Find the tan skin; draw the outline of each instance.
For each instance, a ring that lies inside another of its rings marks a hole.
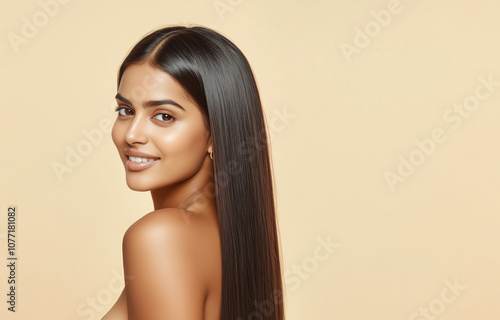
[[[123,239],[123,259],[125,279],[125,288],[116,302],[102,320],[215,320],[220,318],[221,274],[220,242],[212,179],[213,162],[209,155],[212,148],[210,134],[199,108],[186,91],[167,73],[146,62],[129,66],[122,77],[117,96],[118,115],[112,131],[112,137],[125,167],[127,184],[131,189],[139,191],[150,191],[155,209],[138,220],[126,232]]]

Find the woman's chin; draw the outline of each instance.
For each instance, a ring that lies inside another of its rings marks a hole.
[[[136,181],[129,181],[127,178],[127,185],[131,190],[141,192],[151,191],[151,187],[149,184],[141,183],[140,183]]]

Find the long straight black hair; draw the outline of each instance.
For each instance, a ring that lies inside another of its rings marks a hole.
[[[199,106],[211,133],[213,151],[215,195],[221,243],[222,269],[221,320],[269,319],[284,320],[283,292],[272,174],[266,128],[261,103],[256,83],[248,61],[240,50],[229,40],[215,31],[202,27],[190,27],[176,26],[161,29],[148,34],[135,45],[127,56],[119,69],[118,85],[127,66],[136,63],[148,62],[172,76],[191,96]]]

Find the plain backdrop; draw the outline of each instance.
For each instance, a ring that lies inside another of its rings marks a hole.
[[[153,208],[149,194],[130,191],[125,184],[123,168],[108,131],[114,119],[117,68],[130,48],[145,34],[157,28],[175,24],[208,26],[227,36],[246,54],[257,79],[270,131],[279,215],[287,319],[292,320],[500,319],[500,201],[500,129],[500,42],[500,2],[493,0],[401,0],[345,1],[177,0],[109,1],[85,0],[2,1],[0,8],[1,61],[0,96],[0,259],[1,319],[100,319],[114,303],[123,287],[121,239],[128,226]],[[7,207],[17,205],[17,313],[7,312]]]

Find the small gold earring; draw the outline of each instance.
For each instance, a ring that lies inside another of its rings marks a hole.
[[[213,150],[210,150],[209,153],[210,158],[213,160]]]

